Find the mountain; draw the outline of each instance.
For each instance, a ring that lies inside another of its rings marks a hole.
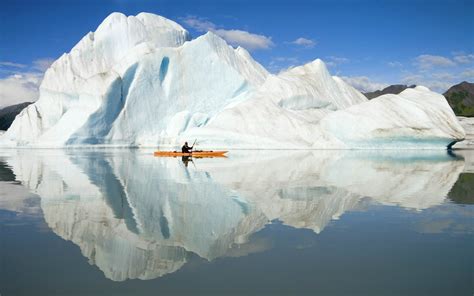
[[[372,99],[385,94],[398,94],[408,88],[414,88],[417,86],[415,85],[409,85],[411,86],[398,84],[396,85],[391,85],[387,87],[382,90],[377,90],[373,92],[368,92],[363,94],[369,99]]]
[[[11,125],[17,115],[25,108],[29,105],[33,103],[30,102],[24,102],[26,103],[22,103],[10,106],[0,109],[0,130],[6,131]]]
[[[96,29],[85,36],[67,53],[54,62],[46,72],[40,88],[40,96],[37,102],[27,107],[15,120],[9,130],[0,137],[0,146],[56,147],[94,145],[111,146],[156,146],[174,148],[189,139],[199,139],[200,147],[300,149],[329,148],[444,148],[464,138],[465,133],[446,101],[442,96],[420,86],[413,89],[407,89],[397,95],[384,95],[370,101],[340,78],[329,73],[323,61],[319,59],[276,75],[271,74],[263,67],[243,48],[232,48],[223,39],[211,32],[192,40],[188,32],[177,23],[154,14],[144,13],[128,17],[120,13],[112,13]]]
[[[459,116],[474,117],[474,83],[464,81],[458,84],[451,87],[443,94],[447,99],[449,104],[457,115]]]

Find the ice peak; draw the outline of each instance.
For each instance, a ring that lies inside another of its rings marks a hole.
[[[329,73],[329,72],[325,64],[322,60],[318,58],[313,61],[308,63],[302,66],[304,67],[312,72],[324,72]]]
[[[113,12],[107,16],[101,23],[98,27],[105,26],[110,26],[122,20],[127,18],[123,13],[119,12]]]
[[[224,44],[228,46],[229,46],[225,40],[223,38],[211,31],[208,31],[208,32],[201,36],[196,39],[203,39],[209,41],[213,43]]]
[[[127,16],[120,12],[113,12],[107,16],[98,27],[97,30],[98,31],[105,28],[110,28],[122,22],[126,22],[131,20],[132,22],[137,20],[144,26],[148,28],[168,29],[187,32],[182,26],[175,22],[162,16],[150,13],[144,12],[139,13],[135,16]]]
[[[142,12],[135,16],[138,19],[146,26],[157,27],[168,27],[174,30],[185,31],[187,32],[182,26],[175,22],[162,16],[150,13],[144,12]]]
[[[290,73],[293,75],[320,75],[329,77],[331,75],[330,74],[324,62],[320,59],[317,59],[313,61],[300,66],[295,67],[288,70],[281,74]]]
[[[126,39],[130,39],[135,44],[142,42],[148,42],[157,46],[179,46],[190,38],[188,31],[175,22],[161,16],[149,13],[140,13],[135,16],[127,16],[119,12],[113,12],[102,21],[93,34],[94,39],[103,39],[114,40],[119,43]]]
[[[421,85],[417,85],[414,89],[419,91],[423,91],[428,92],[431,90],[429,88]]]
[[[246,58],[251,58],[251,56],[249,52],[244,48],[240,46],[239,45],[236,49],[236,52],[243,56],[248,57]]]
[[[210,31],[205,34],[190,42],[187,47],[192,48],[198,52],[209,52],[209,48],[213,52],[218,55],[220,60],[226,63],[240,73],[247,79],[249,84],[253,84],[258,85],[262,84],[268,75],[266,69],[253,59],[249,53],[245,49],[241,48],[235,49],[231,46],[222,38],[216,34]]]
[[[228,52],[232,50],[233,52],[233,48],[229,45],[228,45],[226,41],[219,36],[214,33],[210,31],[203,35],[202,35],[195,39],[193,41],[194,46],[209,46],[215,51],[220,52],[224,50],[224,51]]]
[[[194,40],[192,41],[197,45],[202,44],[206,44],[210,46],[214,50],[220,52],[225,51],[229,53],[232,51],[240,54],[242,50],[239,50],[235,49],[231,46],[222,38],[218,35],[210,31],[200,36]]]

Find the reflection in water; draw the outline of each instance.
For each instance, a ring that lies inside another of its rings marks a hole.
[[[322,232],[331,220],[337,219],[347,211],[362,208],[367,201],[419,210],[442,204],[464,168],[464,160],[439,151],[434,152],[326,151],[280,152],[232,153],[230,159],[201,159],[189,166],[189,159],[155,158],[149,152],[135,151],[109,152],[61,151],[34,151],[20,150],[7,160],[17,180],[41,197],[41,206],[47,223],[56,234],[77,244],[90,263],[99,267],[108,278],[117,281],[136,278],[153,279],[175,271],[182,267],[193,253],[208,260],[226,256],[240,256],[270,248],[264,240],[251,240],[250,236],[275,220],[292,227],[310,229],[317,233]]]
[[[461,173],[458,179],[454,185],[449,193],[448,198],[452,200],[453,202],[461,204],[474,204],[474,174],[470,173]]]
[[[187,167],[188,167],[189,162],[193,162],[193,159],[189,156],[182,156],[181,161],[182,159],[182,161],[186,168]]]
[[[0,158],[0,182],[14,182],[15,180],[15,176],[13,172],[9,166],[8,166],[4,160],[3,162]]]

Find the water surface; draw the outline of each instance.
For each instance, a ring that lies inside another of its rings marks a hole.
[[[277,151],[270,152],[231,151],[228,158],[184,160],[180,158],[155,158],[149,150],[0,150],[0,220],[1,250],[0,295],[175,295],[227,295],[473,295],[474,172],[472,152],[447,153],[443,151]]]

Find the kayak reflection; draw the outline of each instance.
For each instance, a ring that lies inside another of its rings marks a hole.
[[[181,161],[182,159],[182,161],[186,168],[187,166],[188,168],[188,163],[191,162],[193,162],[193,160],[191,156],[182,156]]]

